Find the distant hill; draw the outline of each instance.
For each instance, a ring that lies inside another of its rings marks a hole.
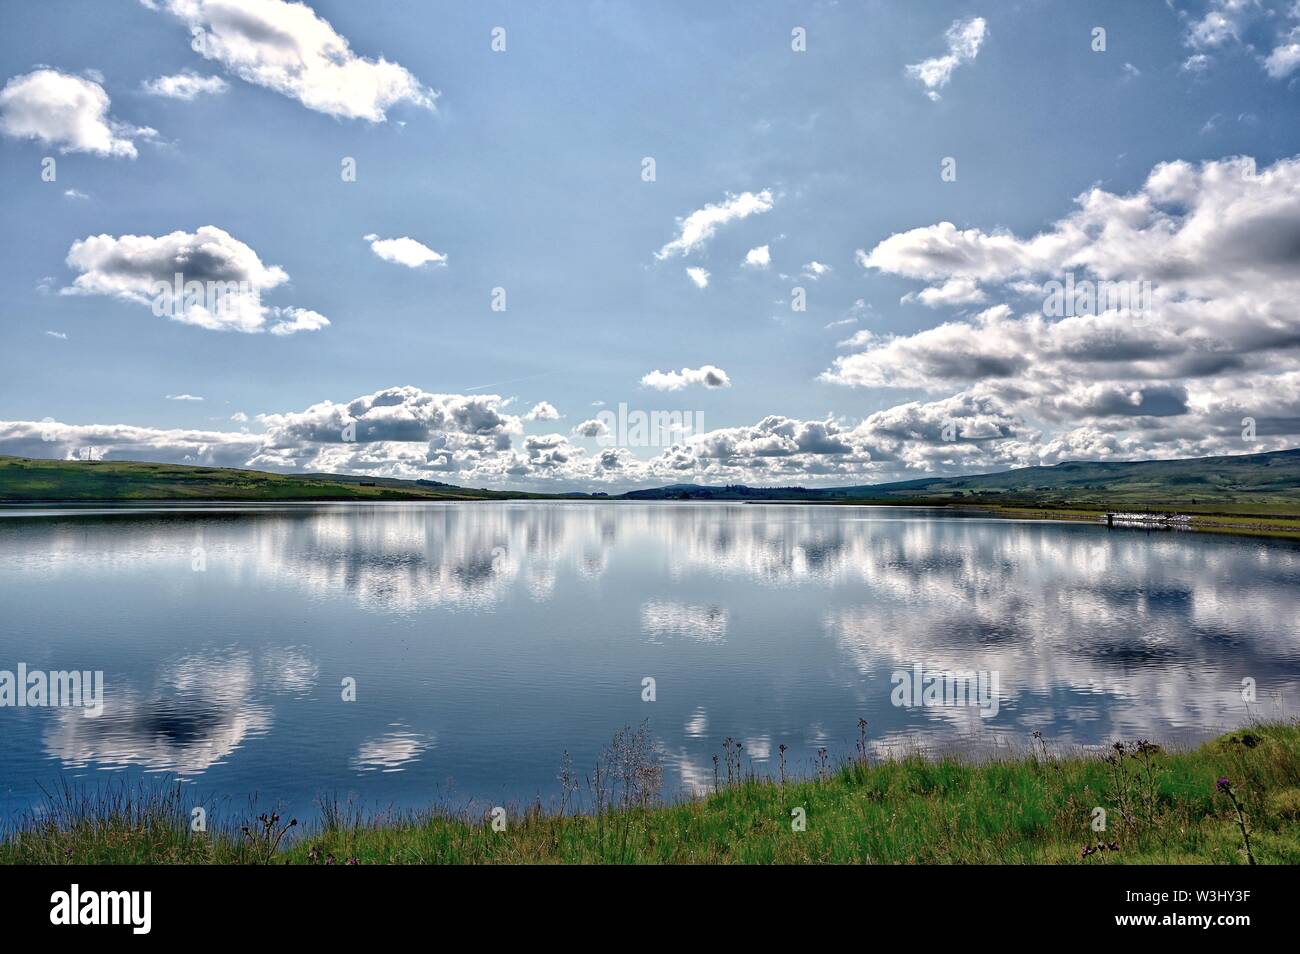
[[[838,502],[944,504],[987,504],[1011,507],[1173,509],[1202,512],[1266,512],[1293,513],[1300,509],[1300,448],[1261,454],[1141,462],[1071,462],[963,477],[925,478],[883,484],[830,488],[752,488],[740,485],[717,487],[683,484],[623,494],[624,499],[803,500]]]
[[[896,497],[921,496],[938,499],[963,499],[973,496],[1021,497],[1039,502],[1061,498],[1075,504],[1091,501],[1115,504],[1161,500],[1184,503],[1300,503],[1300,448],[1261,454],[1134,462],[1065,462],[1052,466],[1024,468],[990,474],[938,479],[928,478],[856,488],[844,488],[849,495]]]
[[[181,500],[282,501],[373,500],[396,499],[451,500],[513,499],[548,496],[513,492],[470,489],[427,480],[409,480],[321,474],[285,475],[251,470],[123,461],[81,461],[47,460],[0,456],[0,503],[43,502]]]
[[[680,483],[662,487],[631,491],[618,495],[615,499],[638,500],[694,499],[707,500],[809,500],[822,499],[829,495],[842,495],[842,490],[812,489],[795,486],[791,487],[759,488],[742,485],[727,485],[720,487],[686,483]]]
[[[890,483],[833,488],[716,486],[682,483],[610,496],[603,494],[542,494],[467,488],[434,481],[323,474],[287,475],[241,469],[120,461],[59,461],[0,456],[0,502],[46,502],[168,500],[448,500],[549,499],[797,501],[943,505],[966,504],[1024,508],[1177,510],[1197,513],[1300,514],[1300,449],[1260,454],[1143,462],[1072,462],[963,477],[925,478]]]

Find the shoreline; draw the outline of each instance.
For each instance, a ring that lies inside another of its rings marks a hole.
[[[1300,517],[1277,514],[1233,514],[1209,511],[1201,512],[1175,508],[1142,510],[1095,507],[1051,507],[942,500],[894,500],[860,499],[833,500],[627,499],[616,497],[469,497],[386,494],[366,498],[348,497],[304,497],[282,498],[229,497],[199,498],[111,499],[100,500],[70,499],[0,501],[0,517],[16,517],[44,509],[66,508],[71,516],[85,510],[88,516],[160,509],[181,513],[215,507],[285,507],[327,504],[432,504],[557,503],[641,505],[654,504],[741,504],[761,506],[815,506],[930,509],[983,514],[1014,520],[1038,520],[1106,526],[1107,514],[1124,515],[1109,530],[1182,531],[1285,540],[1300,540]]]
[[[1300,518],[1294,519],[1279,515],[1262,516],[1191,512],[1184,510],[1168,511],[1143,511],[1142,515],[1158,518],[1147,522],[1132,520],[1117,521],[1112,530],[1182,531],[1300,540]],[[1135,514],[1133,510],[1125,511],[1077,508],[1055,509],[1003,505],[953,504],[950,509],[966,509],[997,514],[1012,519],[1034,519],[1105,525],[1107,513]],[[1180,522],[1172,525],[1169,517],[1181,518]]]
[[[728,747],[727,768],[712,794],[663,805],[656,800],[659,777],[644,732],[621,731],[611,749],[622,754],[596,774],[593,811],[574,812],[584,773],[565,763],[559,776],[567,794],[556,811],[539,805],[493,808],[480,819],[438,810],[367,817],[336,800],[321,801],[321,820],[303,824],[268,810],[259,817],[192,831],[192,810],[179,787],[103,789],[97,798],[67,788],[0,840],[0,864],[593,864],[616,863],[801,864],[814,863],[919,864],[1300,864],[1300,721],[1251,724],[1188,749],[1167,750],[1144,740],[1116,744],[1100,753],[1053,754],[1050,741],[1037,736],[1028,752],[976,763],[954,755],[869,759],[864,732],[856,756],[833,767],[823,758],[811,777],[757,776]]]
[[[863,499],[847,499],[829,501],[783,500],[746,501],[756,505],[818,505],[890,508],[924,508],[984,514],[1015,520],[1047,520],[1070,523],[1106,525],[1107,514],[1155,518],[1149,521],[1124,520],[1109,528],[1119,530],[1181,531],[1300,540],[1300,515],[1229,513],[1219,511],[1182,509],[1172,505],[1150,509],[1137,509],[1141,505],[1091,506],[1046,507],[1029,505],[917,499],[897,500]]]

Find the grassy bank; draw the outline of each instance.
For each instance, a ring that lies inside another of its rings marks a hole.
[[[654,805],[650,789],[658,787],[653,756],[634,752],[631,733],[619,733],[597,780],[584,780],[601,811],[572,812],[578,788],[568,770],[564,806],[507,811],[505,831],[495,831],[490,822],[437,812],[368,819],[326,802],[320,821],[304,826],[270,814],[243,824],[229,822],[199,835],[190,830],[191,808],[180,789],[168,786],[141,793],[105,788],[91,794],[59,793],[44,811],[8,833],[0,846],[0,863],[297,863],[908,863],[1189,864],[1300,863],[1300,724],[1253,725],[1185,752],[1136,743],[1098,753],[1057,755],[1044,739],[1022,757],[971,764],[955,758],[852,761],[801,780],[760,779],[729,765],[714,794],[678,804]],[[1096,808],[1106,809],[1106,830],[1094,831],[1090,823]],[[803,811],[806,829],[795,832],[796,808]]]
[[[1300,539],[1300,512],[1273,513],[1269,512],[1255,512],[1252,508],[1242,507],[1236,512],[1205,507],[1179,507],[1167,504],[1154,506],[1141,512],[1155,514],[1181,514],[1190,518],[1180,529],[1211,533]],[[1093,523],[1104,522],[1106,512],[1125,512],[1125,507],[1039,507],[991,505],[987,506],[967,505],[964,509],[986,510],[992,514],[1018,519],[1056,520]],[[1142,527],[1129,524],[1119,529],[1142,529]],[[1155,530],[1166,529],[1154,524],[1149,528]]]

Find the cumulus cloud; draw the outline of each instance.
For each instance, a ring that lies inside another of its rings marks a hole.
[[[1240,444],[1241,417],[1270,420],[1270,434],[1300,431],[1300,421],[1284,424],[1300,397],[1291,373],[1300,350],[1300,320],[1292,305],[1300,291],[1300,159],[1284,159],[1257,171],[1253,160],[1238,157],[1196,164],[1178,161],[1157,165],[1137,192],[1119,196],[1095,187],[1077,198],[1077,210],[1030,238],[943,223],[891,235],[857,258],[866,268],[934,283],[916,299],[979,296],[1006,299],[976,315],[903,335],[858,335],[844,344],[861,350],[836,359],[821,378],[849,386],[971,393],[996,402],[1018,417],[1059,429],[1034,446],[1048,459],[1065,452],[1099,456],[1175,456],[1265,449]],[[1063,315],[1048,308],[1047,283],[1067,278],[1091,289],[1109,281],[1146,289],[1145,300],[1088,298],[1089,307]],[[1038,289],[1037,311],[1017,313],[1027,289]],[[1029,444],[1006,456],[1029,459]]]
[[[1275,79],[1285,79],[1300,66],[1300,26],[1292,28],[1285,36],[1280,38],[1278,43],[1265,60],[1264,67],[1269,76]]]
[[[948,50],[944,55],[924,60],[906,67],[907,74],[922,83],[929,98],[937,102],[941,97],[939,91],[947,86],[955,69],[962,64],[973,62],[978,54],[986,36],[986,21],[979,16],[963,20],[954,21],[945,35]]]
[[[268,330],[277,335],[318,329],[330,323],[322,314],[300,308],[266,306],[261,295],[287,282],[290,276],[278,266],[265,265],[253,249],[218,227],[208,225],[191,232],[177,231],[161,236],[99,234],[72,243],[65,263],[79,274],[61,293],[75,295],[105,295],[148,306],[171,319],[211,330],[254,333]]]
[[[218,76],[202,76],[188,72],[172,75],[166,75],[142,82],[142,89],[150,95],[187,101],[191,101],[202,95],[216,95],[226,92],[229,88],[228,82]]]
[[[1183,64],[1184,71],[1198,73],[1208,69],[1213,63],[1213,54],[1234,48],[1243,48],[1254,53],[1258,40],[1271,36],[1266,42],[1272,46],[1268,56],[1257,57],[1268,77],[1278,80],[1285,79],[1300,66],[1300,5],[1293,0],[1281,3],[1264,0],[1211,0],[1200,16],[1190,20],[1184,36],[1184,44],[1193,51]]]
[[[1240,0],[1218,0],[1200,19],[1193,23],[1188,32],[1187,41],[1188,45],[1198,50],[1212,49],[1239,39],[1239,33],[1237,16],[1246,4]]]
[[[803,266],[803,277],[816,281],[828,274],[833,270],[832,266],[814,260],[807,263]]]
[[[369,243],[374,254],[386,261],[414,268],[429,264],[441,266],[447,264],[447,256],[434,250],[415,240],[408,237],[403,237],[392,239],[381,239],[374,233],[365,235],[363,239]]]
[[[48,67],[10,78],[0,92],[0,132],[12,138],[37,140],[43,144],[57,147],[62,153],[83,152],[103,156],[135,158],[138,154],[134,139],[154,137],[155,131],[146,127],[138,128],[110,117],[110,99],[100,83],[90,78],[72,75]]]
[[[707,388],[719,388],[730,387],[730,380],[726,372],[715,366],[707,364],[697,369],[684,368],[679,371],[670,371],[666,372],[655,370],[643,376],[640,381],[642,386],[662,391],[674,391],[683,389],[690,385],[701,385]]]
[[[168,11],[186,23],[193,37],[191,45],[205,58],[218,63],[240,79],[296,99],[307,108],[336,117],[384,122],[389,108],[401,102],[432,110],[438,93],[424,86],[407,68],[383,58],[371,59],[356,54],[346,39],[306,4],[276,0],[146,0],[146,5]]]
[[[765,269],[769,267],[771,263],[770,247],[767,245],[757,247],[753,248],[748,251],[742,264],[746,267],[760,269]]]
[[[272,314],[277,318],[269,327],[270,334],[277,336],[287,336],[303,331],[314,331],[322,329],[330,324],[327,318],[319,313],[308,309],[293,307],[268,309],[268,314]]]
[[[573,436],[592,438],[605,436],[609,433],[609,429],[605,422],[599,419],[588,419],[575,426],[572,431]]]
[[[686,273],[690,279],[698,288],[702,289],[708,286],[710,277],[710,272],[701,267],[695,266],[685,268]]]
[[[856,424],[770,415],[753,424],[693,433],[646,457],[622,446],[604,446],[591,456],[559,433],[522,437],[522,420],[507,413],[502,397],[434,394],[410,386],[387,389],[343,403],[326,401],[299,412],[258,416],[261,433],[153,429],[118,425],[72,425],[53,421],[0,422],[0,453],[39,457],[152,460],[297,472],[328,472],[431,479],[467,484],[535,487],[660,484],[688,480],[706,483],[742,482],[773,486],[842,485],[917,475],[1006,468],[1082,458],[1125,459],[1230,451],[1235,448],[1201,435],[1120,432],[1112,426],[1081,424],[1047,433],[1021,416],[1004,397],[978,386],[935,401],[913,401],[876,412]],[[1242,406],[1259,413],[1261,434],[1295,432],[1300,415],[1300,371],[1262,395],[1247,383],[1221,394],[1202,411],[1207,417],[1240,419]],[[1124,401],[1139,405],[1145,398],[1100,392],[1076,394],[1074,399],[1098,405]],[[573,437],[610,438],[609,425],[596,418],[574,427]],[[1166,388],[1166,402],[1182,397]],[[1150,412],[1163,400],[1153,392]],[[1253,450],[1271,449],[1267,439]]]
[[[533,408],[524,416],[524,420],[529,421],[547,421],[558,420],[561,416],[556,408],[548,402],[542,401],[533,406]]]
[[[902,302],[916,301],[928,307],[957,306],[983,302],[986,298],[975,280],[970,278],[953,278],[938,286],[927,288],[918,293],[909,293],[902,298]]]
[[[691,253],[701,247],[713,237],[719,227],[758,214],[770,211],[774,205],[774,199],[770,190],[763,190],[757,193],[746,192],[736,195],[728,193],[722,202],[707,205],[677,220],[678,229],[676,237],[664,245],[654,256],[660,260]]]

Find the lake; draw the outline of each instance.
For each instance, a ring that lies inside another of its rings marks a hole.
[[[438,805],[475,810],[556,797],[563,753],[586,771],[617,729],[647,720],[662,753],[666,795],[708,791],[726,738],[742,744],[744,766],[775,774],[782,744],[790,771],[811,772],[820,747],[831,761],[853,755],[862,717],[872,753],[959,750],[976,755],[1027,747],[1035,730],[1054,748],[1106,744],[1118,738],[1190,743],[1258,716],[1295,716],[1300,708],[1300,546],[1285,541],[1000,518],[911,508],[683,503],[483,502],[0,510],[0,670],[103,670],[103,712],[94,719],[78,708],[0,707],[0,813],[9,818],[40,803],[42,786],[177,776],[200,798],[282,805],[287,813],[311,816],[317,795],[349,796],[372,810]],[[985,696],[899,699],[935,673],[976,674]]]

